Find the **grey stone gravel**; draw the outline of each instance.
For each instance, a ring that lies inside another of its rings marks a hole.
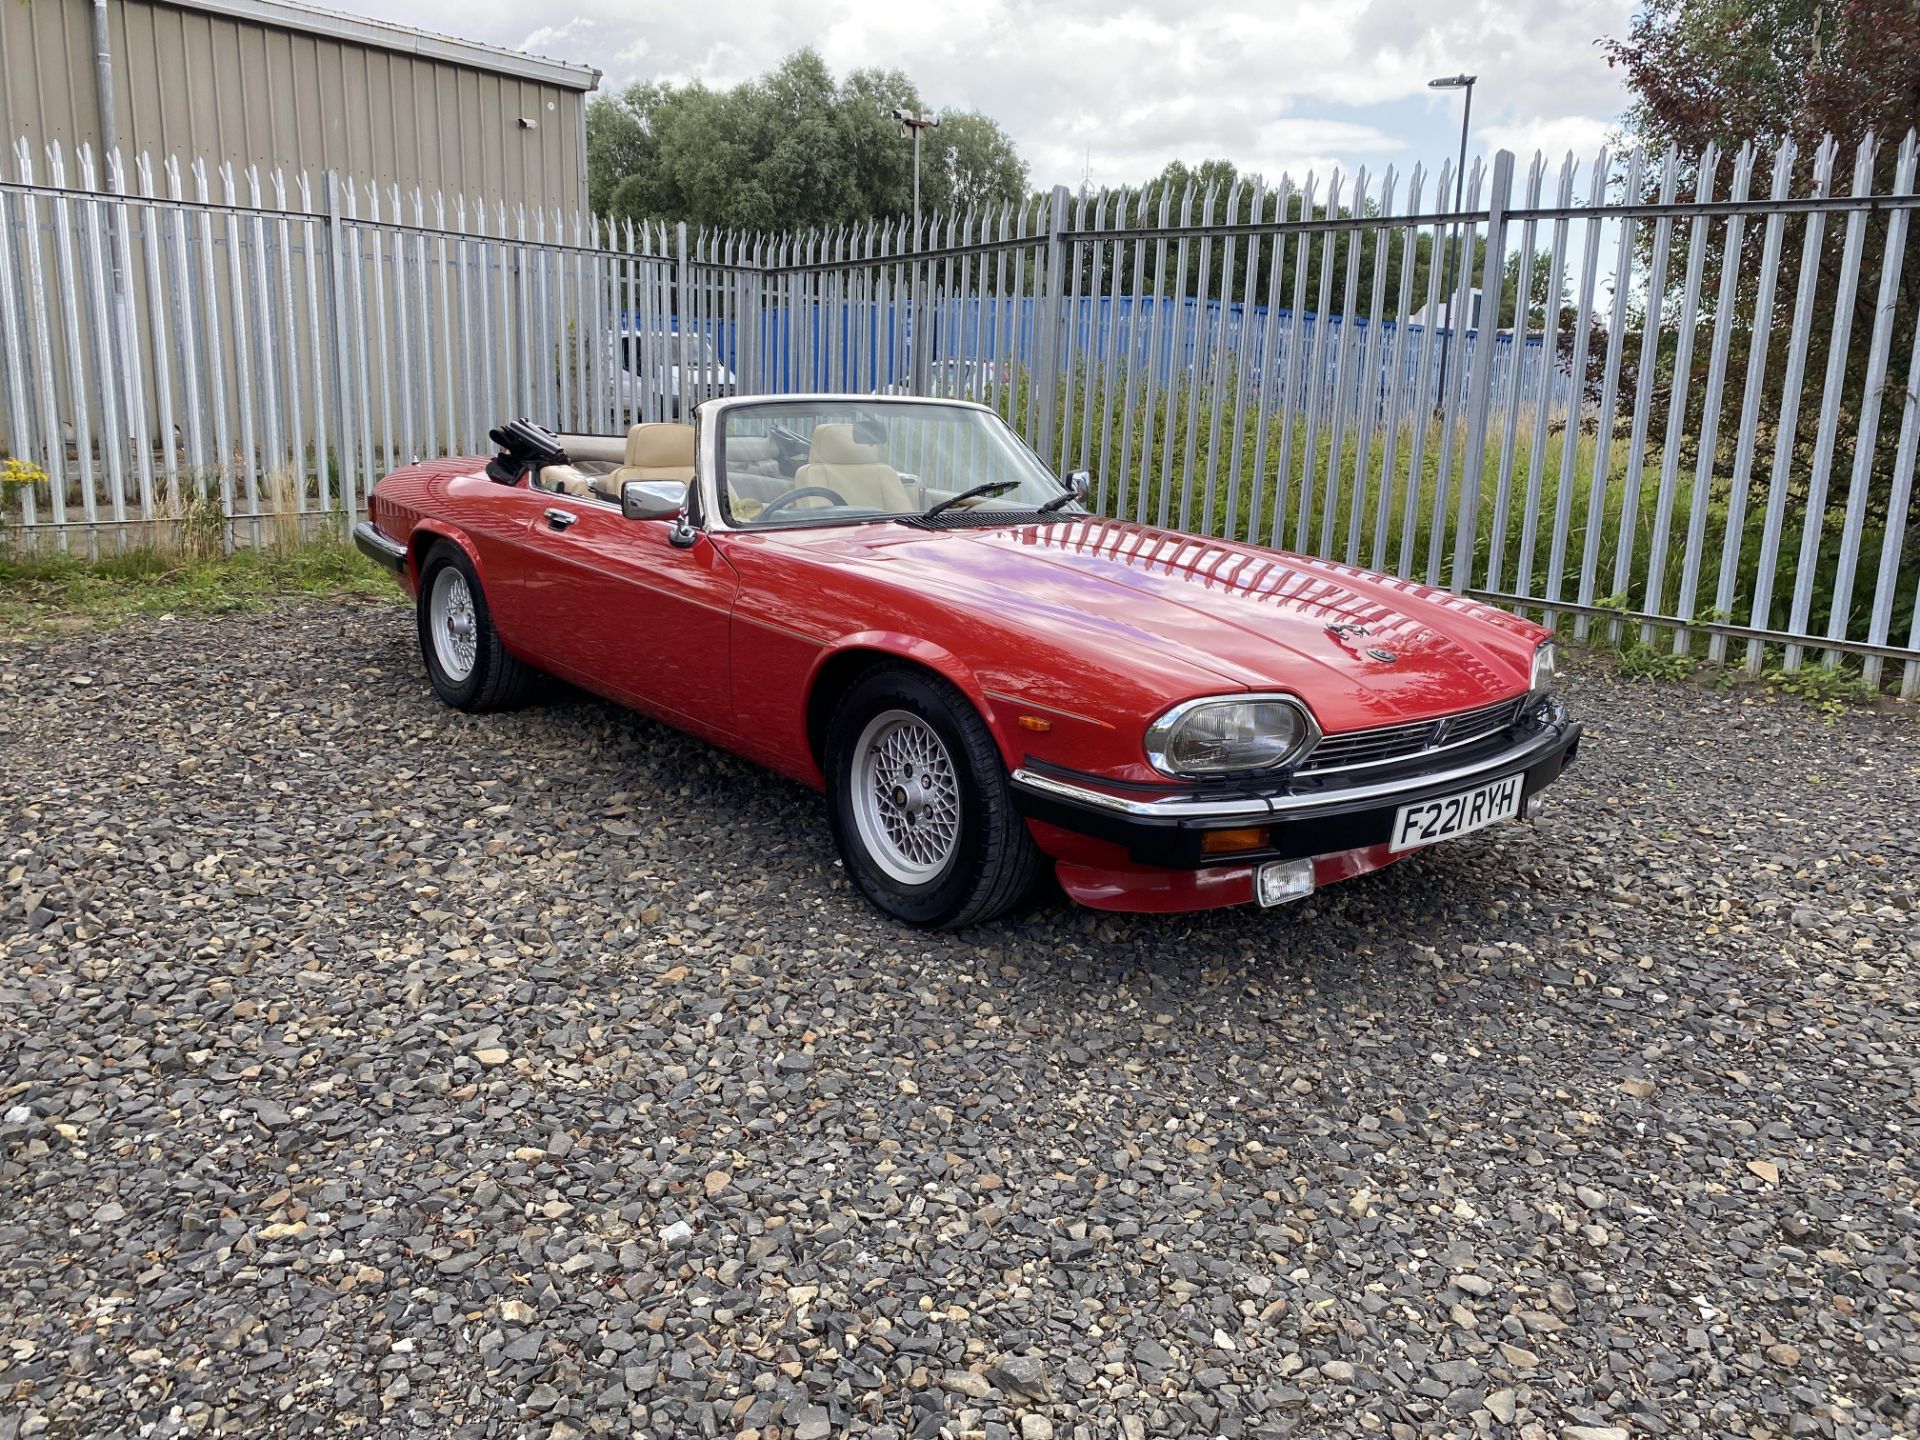
[[[1046,898],[1008,924],[950,937],[904,932],[861,903],[836,865],[817,797],[643,720],[565,692],[512,716],[463,717],[432,700],[399,608],[331,601],[259,615],[153,621],[0,648],[0,1436],[340,1435],[1137,1437],[1320,1434],[1879,1436],[1920,1430],[1920,1218],[1915,1212],[1920,730],[1909,715],[1820,716],[1795,700],[1588,678],[1571,686],[1591,737],[1532,829],[1509,825],[1278,912],[1112,918]]]

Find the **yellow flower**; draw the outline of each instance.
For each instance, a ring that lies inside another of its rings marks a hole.
[[[27,486],[47,481],[48,477],[43,469],[29,461],[17,457],[7,459],[0,467],[0,485]]]

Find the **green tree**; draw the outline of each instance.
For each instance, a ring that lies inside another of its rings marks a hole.
[[[1157,226],[1164,202],[1169,225],[1178,225],[1191,187],[1191,223],[1198,225],[1205,219],[1207,190],[1213,193],[1212,221],[1225,224],[1234,187],[1241,191],[1234,217],[1238,224],[1306,219],[1304,196],[1293,190],[1282,218],[1278,192],[1264,189],[1256,215],[1252,199],[1259,176],[1241,175],[1231,161],[1215,158],[1191,165],[1175,159],[1144,185],[1123,190],[1098,206],[1103,223],[1139,226],[1144,202],[1147,226]],[[1349,254],[1358,245],[1354,291],[1354,313],[1370,317],[1376,270],[1384,270],[1381,315],[1386,320],[1400,319],[1400,273],[1408,257],[1404,227],[1390,218],[1380,225],[1310,232],[1306,249],[1304,309],[1320,311],[1320,279],[1331,248],[1331,277],[1325,314],[1345,314]],[[1253,265],[1253,303],[1293,309],[1302,250],[1298,231],[1283,238],[1276,288],[1273,236],[1261,236],[1256,250],[1243,235],[1233,243],[1230,269],[1226,240],[1189,241],[1183,293],[1196,297],[1204,258],[1209,300],[1240,302],[1247,298],[1248,266]],[[1086,247],[1082,280],[1089,283],[1096,268],[1103,277],[1117,264],[1130,283],[1135,247],[1146,247],[1145,281],[1150,287],[1158,241],[1122,241]],[[1407,310],[1410,315],[1425,304],[1435,242],[1430,232],[1416,234],[1411,252],[1414,268]],[[1171,294],[1180,284],[1177,240],[1167,243],[1163,286]],[[1352,177],[1330,218],[1355,219]],[[1369,196],[1357,213],[1362,220],[1380,214],[1378,180],[1369,180]],[[1330,219],[1324,184],[1317,188],[1311,219]],[[1396,188],[1396,209],[1405,209],[1408,189],[1404,176]],[[1121,217],[1114,220],[1116,199]]]
[[[1665,155],[1675,157],[1676,198],[1691,200],[1710,147],[1717,151],[1715,194],[1726,195],[1734,159],[1743,143],[1756,146],[1751,194],[1766,195],[1773,159],[1787,143],[1795,148],[1794,194],[1808,193],[1815,154],[1828,134],[1839,142],[1830,191],[1849,192],[1858,145],[1871,131],[1878,143],[1870,165],[1870,186],[1882,194],[1890,187],[1898,145],[1920,119],[1920,7],[1911,0],[1651,0],[1634,18],[1626,37],[1604,42],[1609,63],[1621,69],[1635,98],[1624,122],[1625,138],[1646,147],[1647,166],[1640,199],[1654,199]],[[1793,325],[1806,217],[1793,216],[1785,224],[1774,306],[1764,338],[1755,329],[1765,223],[1750,217],[1733,249],[1724,221],[1709,226],[1697,333],[1687,375],[1688,413],[1674,442],[1691,452],[1701,431],[1704,379],[1716,328],[1728,326],[1730,406],[1739,402],[1748,359],[1757,339],[1769,342],[1769,374],[1757,400],[1762,456],[1772,449],[1785,418],[1781,374]],[[1825,385],[1835,314],[1842,306],[1842,219],[1830,218],[1817,253],[1807,336],[1807,391],[1791,440],[1790,492],[1805,498],[1816,488],[1845,490],[1862,403],[1887,220],[1884,211],[1866,216],[1861,280],[1851,299],[1851,339],[1835,393]],[[1654,367],[1652,437],[1665,445],[1673,389],[1681,380],[1674,329],[1691,242],[1691,227],[1675,225],[1662,305],[1652,318],[1663,324],[1648,361]],[[1892,488],[1897,411],[1885,395],[1871,462],[1868,517],[1882,517]],[[1920,276],[1907,264],[1895,295],[1894,336],[1911,336],[1920,314]],[[1623,337],[1622,395],[1631,395],[1651,324],[1643,306]],[[1837,413],[1839,443],[1827,475],[1813,474],[1814,417],[1825,406]],[[1730,473],[1738,429],[1722,417],[1712,462],[1719,476]],[[1641,224],[1636,235],[1641,285],[1653,246],[1653,225]],[[1721,279],[1733,267],[1732,307],[1720,314]]]
[[[914,84],[898,70],[861,69],[837,82],[818,54],[810,49],[794,52],[769,74],[722,91],[694,83],[682,86],[645,84],[590,102],[587,123],[590,202],[596,211],[616,218],[685,221],[693,225],[776,232],[902,216],[912,209],[912,149],[889,114],[896,107],[922,111],[924,106]],[[974,112],[948,110],[922,140],[922,213],[1016,201],[1025,195],[1027,169],[999,124]]]
[[[1554,293],[1550,251],[1539,251],[1534,255],[1528,276],[1528,301],[1526,309],[1526,324],[1529,334],[1541,335],[1550,318],[1556,318],[1559,329],[1564,332],[1570,328],[1572,297],[1567,275],[1563,271],[1557,297]],[[1499,329],[1512,329],[1516,327],[1522,253],[1516,250],[1506,256],[1501,298]],[[1484,259],[1485,243],[1483,239],[1478,246],[1478,257]]]
[[[1635,15],[1626,38],[1603,41],[1609,64],[1621,69],[1634,98],[1625,120],[1626,135],[1659,151],[1670,147],[1695,160],[1710,142],[1729,154],[1749,139],[1768,149],[1789,138],[1807,155],[1824,134],[1855,140],[1870,129],[1895,142],[1920,119],[1920,8],[1910,0],[1652,0]]]
[[[927,161],[931,157],[942,188],[940,208],[951,213],[965,214],[1018,200],[1026,192],[1028,169],[1005,132],[995,121],[976,113],[948,109],[941,113],[939,127],[927,135],[932,155],[923,155],[923,186],[928,182]]]

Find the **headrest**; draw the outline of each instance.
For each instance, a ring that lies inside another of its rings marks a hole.
[[[853,426],[849,424],[822,424],[813,429],[808,457],[811,463],[837,465],[867,465],[885,463],[878,447],[855,441]]]
[[[695,462],[695,432],[693,426],[675,423],[643,423],[632,426],[627,435],[624,463],[625,467],[659,468],[692,467]]]
[[[729,435],[726,440],[726,449],[729,462],[777,459],[779,455],[779,446],[771,436],[739,435]]]

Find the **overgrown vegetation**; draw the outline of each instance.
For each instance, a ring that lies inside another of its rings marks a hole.
[[[1892,209],[1879,206],[1847,216],[1733,217],[1707,225],[1674,225],[1665,237],[1666,273],[1652,263],[1662,246],[1660,226],[1640,224],[1633,234],[1638,271],[1654,271],[1665,292],[1658,306],[1641,297],[1623,338],[1622,379],[1635,378],[1645,349],[1656,405],[1648,417],[1653,438],[1663,440],[1671,420],[1690,450],[1711,430],[1701,401],[1713,349],[1725,345],[1730,390],[1758,359],[1764,382],[1732,397],[1753,403],[1762,460],[1778,446],[1794,501],[1819,506],[1841,495],[1876,520],[1898,507],[1900,409],[1914,374],[1905,362],[1920,314],[1920,291],[1910,262],[1901,268]],[[1616,174],[1617,199],[1651,202],[1670,181],[1675,199],[1727,197],[1743,146],[1752,146],[1751,196],[1769,193],[1776,164],[1786,162],[1793,195],[1893,192],[1912,156],[1901,143],[1920,122],[1920,7],[1908,0],[1655,0],[1636,9],[1627,36],[1603,42],[1609,65],[1619,68],[1633,97],[1622,128],[1645,156],[1638,186]],[[1684,306],[1682,276],[1699,263],[1699,331],[1684,365],[1676,345],[1675,322]],[[1730,409],[1721,417],[1711,461],[1721,477],[1733,468],[1737,429]],[[1781,379],[1797,343],[1805,387]],[[1873,377],[1876,332],[1883,334],[1887,378]],[[1906,560],[1920,559],[1920,526],[1909,531]],[[1810,424],[1816,397],[1830,429]],[[1590,358],[1587,382],[1596,388],[1599,363]]]
[[[1768,669],[1762,677],[1769,687],[1781,692],[1798,696],[1828,715],[1839,714],[1851,706],[1872,702],[1879,698],[1877,691],[1846,671],[1830,670],[1818,665],[1807,665],[1791,672],[1778,668]]]
[[[1077,381],[1063,397],[1060,425],[1071,428],[1070,456],[1090,431],[1092,466],[1107,473],[1095,492],[1109,514],[1283,545],[1444,584],[1452,580],[1468,439],[1465,424],[1420,415],[1395,427],[1311,424],[1306,416],[1270,415],[1262,438],[1256,406],[1237,406],[1231,373],[1217,391],[1185,382],[1159,391],[1149,412],[1142,380],[1129,398],[1124,372],[1109,385]],[[1468,573],[1469,587],[1545,597],[1553,587],[1556,517],[1566,515],[1566,539],[1558,554],[1558,599],[1581,599],[1603,605],[1612,596],[1622,611],[1680,615],[1690,552],[1696,568],[1690,614],[1704,620],[1714,614],[1731,516],[1731,496],[1713,480],[1696,509],[1695,470],[1678,465],[1669,497],[1661,498],[1661,455],[1653,447],[1636,468],[1627,434],[1612,437],[1598,484],[1601,436],[1554,426],[1542,436],[1527,413],[1516,417],[1510,439],[1498,411],[1489,423],[1478,488],[1478,528]],[[1767,569],[1765,477],[1755,477],[1732,546],[1730,612],[1718,617],[1750,624]],[[1809,632],[1823,634],[1834,612],[1847,516],[1834,506],[1819,516],[1806,621]],[[1788,507],[1758,628],[1784,629],[1790,623],[1806,510]],[[1863,632],[1887,526],[1871,515],[1861,525],[1856,573],[1843,634]],[[1920,576],[1918,555],[1897,576],[1890,634],[1909,634]],[[1504,508],[1499,494],[1503,452],[1512,455],[1512,478]],[[1384,485],[1381,468],[1390,449],[1392,462]]]
[[[1603,621],[1586,632],[1586,641],[1591,648],[1611,651],[1620,675],[1636,679],[1672,681],[1686,678],[1695,671],[1697,660],[1690,647],[1682,651],[1649,643],[1640,624],[1623,619]],[[1597,602],[1599,608],[1612,611],[1624,617],[1628,608],[1625,596],[1613,594]]]
[[[356,595],[399,597],[390,579],[345,542],[336,538],[270,544],[223,553],[216,526],[172,527],[184,533],[158,543],[147,543],[92,559],[66,552],[0,554],[0,633],[19,635],[111,622],[137,615],[222,612],[260,608],[290,597]]]

